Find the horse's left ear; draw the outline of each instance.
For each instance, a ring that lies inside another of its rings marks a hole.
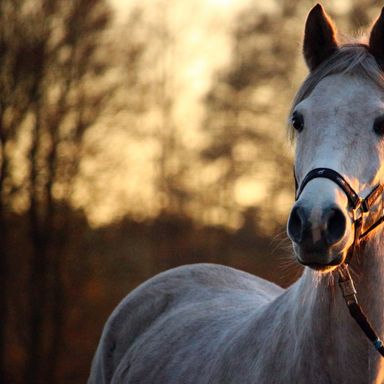
[[[323,62],[338,50],[338,43],[336,37],[336,30],[331,20],[324,10],[320,3],[312,8],[308,15],[305,27],[303,50],[304,55],[308,68],[312,71],[318,67]]]
[[[384,70],[384,8],[383,8],[380,15],[374,24],[371,30],[369,42],[369,47],[370,51],[375,58],[380,67]]]

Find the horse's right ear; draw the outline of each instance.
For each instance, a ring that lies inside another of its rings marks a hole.
[[[320,64],[338,50],[338,44],[336,38],[336,30],[331,20],[326,13],[321,5],[317,4],[310,12],[308,15],[305,27],[304,43],[303,48],[304,57],[308,67],[312,72]]]

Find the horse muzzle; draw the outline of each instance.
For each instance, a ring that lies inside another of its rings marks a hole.
[[[349,263],[357,244],[376,228],[384,222],[384,185],[380,183],[373,187],[368,195],[362,199],[358,194],[341,174],[329,168],[315,168],[308,172],[300,184],[298,183],[295,172],[296,198],[296,203],[289,218],[287,232],[293,242],[298,261],[302,264],[318,270],[330,270],[345,262]],[[322,191],[318,187],[309,192],[307,187],[307,198],[302,199],[302,194],[308,183],[316,179],[326,179],[336,185],[340,191],[344,193],[344,198],[348,203],[346,209],[341,209],[337,202],[335,190],[327,188]]]
[[[344,212],[336,205],[329,205],[324,208],[314,207],[310,208],[297,202],[291,212],[288,222],[287,229],[288,235],[293,243],[296,256],[299,263],[317,270],[327,270],[339,265],[344,261],[349,229],[348,226],[348,218]]]

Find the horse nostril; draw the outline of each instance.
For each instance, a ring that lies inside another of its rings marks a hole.
[[[347,220],[342,210],[335,206],[330,207],[323,212],[321,219],[318,221],[315,220],[315,224],[314,229],[321,232],[319,232],[319,237],[315,239],[314,237],[313,224],[309,219],[309,212],[299,204],[292,209],[288,222],[287,229],[288,235],[292,241],[301,246],[309,247],[318,246],[321,244],[324,246],[330,246],[342,239],[345,234],[347,224]]]
[[[342,211],[338,208],[331,208],[325,219],[326,221],[326,228],[325,235],[327,243],[330,245],[334,244],[340,240],[344,236],[346,229],[346,218]]]
[[[293,241],[298,244],[302,242],[305,223],[305,217],[304,212],[302,208],[298,206],[296,206],[292,209],[288,222],[287,229],[288,235],[291,239]]]

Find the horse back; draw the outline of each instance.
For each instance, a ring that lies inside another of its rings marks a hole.
[[[115,309],[109,318],[105,326],[93,361],[89,383],[110,383],[118,367],[120,371],[128,371],[132,362],[124,361],[127,357],[127,353],[139,349],[143,350],[152,336],[152,332],[156,332],[156,337],[166,326],[168,317],[178,317],[182,322],[184,317],[188,317],[186,322],[197,323],[204,313],[211,313],[211,318],[220,318],[221,307],[225,306],[236,308],[244,307],[252,306],[252,312],[282,293],[283,289],[272,283],[242,271],[220,265],[210,264],[195,264],[175,268],[159,274],[144,283],[127,295]]]

